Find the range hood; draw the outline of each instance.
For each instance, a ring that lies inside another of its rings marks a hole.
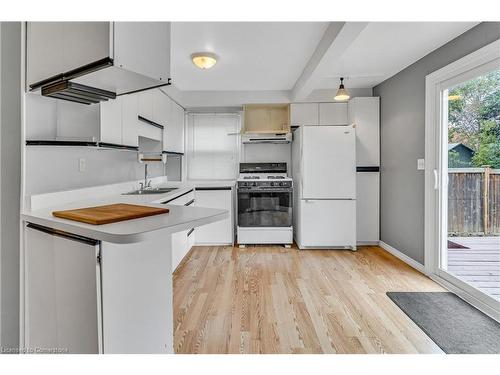
[[[42,85],[41,91],[42,95],[55,98],[89,105],[90,104],[94,104],[116,98],[116,93],[110,91],[99,89],[84,85],[65,80],[43,86]]]
[[[170,22],[28,22],[26,38],[27,84],[30,91],[39,91],[43,96],[70,101],[82,104],[93,104],[115,98],[120,95],[129,94],[170,84]]]
[[[282,132],[271,133],[265,132],[267,133],[246,133],[242,134],[242,143],[247,144],[257,144],[261,143],[279,144],[290,143],[292,139],[292,133]]]

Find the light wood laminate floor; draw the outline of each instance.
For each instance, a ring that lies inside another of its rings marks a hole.
[[[379,247],[360,247],[357,252],[338,250],[314,250],[300,251],[295,248],[253,246],[242,249],[229,246],[194,247],[174,274],[174,346],[176,353],[441,353],[440,349],[385,295],[386,291],[444,291],[440,286]]]

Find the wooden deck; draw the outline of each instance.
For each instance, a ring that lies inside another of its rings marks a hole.
[[[448,271],[462,280],[490,295],[500,301],[500,237],[450,237],[449,240],[457,244],[468,247],[468,249],[448,249]]]

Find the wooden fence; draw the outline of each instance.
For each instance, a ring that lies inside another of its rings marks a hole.
[[[450,235],[467,236],[483,236],[500,235],[500,169],[493,169],[488,168],[451,168],[448,170],[449,174],[448,193],[448,231]]]

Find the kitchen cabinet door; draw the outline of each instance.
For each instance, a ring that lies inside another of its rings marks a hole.
[[[139,115],[149,120],[153,120],[153,91],[155,90],[146,90],[139,93],[138,94],[138,115]]]
[[[49,78],[110,56],[110,22],[27,22],[27,81],[29,85]]]
[[[314,125],[319,125],[319,103],[292,103],[290,106],[291,126]]]
[[[196,206],[210,208],[224,209],[229,211],[229,218],[210,224],[199,227],[196,230],[196,245],[216,245],[214,244],[222,245],[233,244],[233,234],[234,230],[233,223],[233,195],[231,187],[224,190],[217,189],[217,190],[195,190],[196,202]]]
[[[357,242],[361,244],[378,244],[379,238],[379,172],[357,172],[357,212],[356,216],[357,228]]]
[[[122,144],[126,146],[131,146],[138,147],[138,94],[122,95]]]
[[[347,103],[319,103],[319,125],[348,125],[348,118]]]
[[[180,153],[184,153],[184,109],[180,105],[173,101],[171,101],[171,105],[170,120],[167,124],[164,141],[164,151],[176,152]]]
[[[99,249],[99,242],[92,240],[54,232],[49,229],[34,227],[25,227],[25,270],[26,274],[25,297],[27,307],[25,318],[25,343],[27,348],[38,349],[60,348],[74,354],[95,353],[102,351],[102,344],[100,340],[101,323],[100,310],[100,266],[97,260]]]
[[[122,144],[122,97],[120,96],[115,99],[100,103],[100,141],[102,142],[120,145]]]
[[[190,234],[189,239],[188,236],[189,230],[178,232],[172,234],[172,271],[173,273],[182,260],[190,250],[192,245],[195,238],[193,233]],[[194,190],[188,193],[170,201],[165,202],[165,204],[170,205],[190,205],[194,203],[195,197]]]
[[[171,107],[170,102],[170,98],[164,93],[159,89],[155,89],[152,93],[153,111],[151,120],[161,125],[165,128],[168,122],[170,115]]]
[[[114,46],[115,64],[128,70],[142,74],[148,77],[166,82],[170,76],[170,39],[171,27],[170,22],[114,22]]]
[[[378,166],[380,162],[380,119],[379,108],[380,106],[379,97],[359,97],[351,99],[348,104],[349,114],[349,124],[355,124],[357,137],[356,146],[357,166]]]

